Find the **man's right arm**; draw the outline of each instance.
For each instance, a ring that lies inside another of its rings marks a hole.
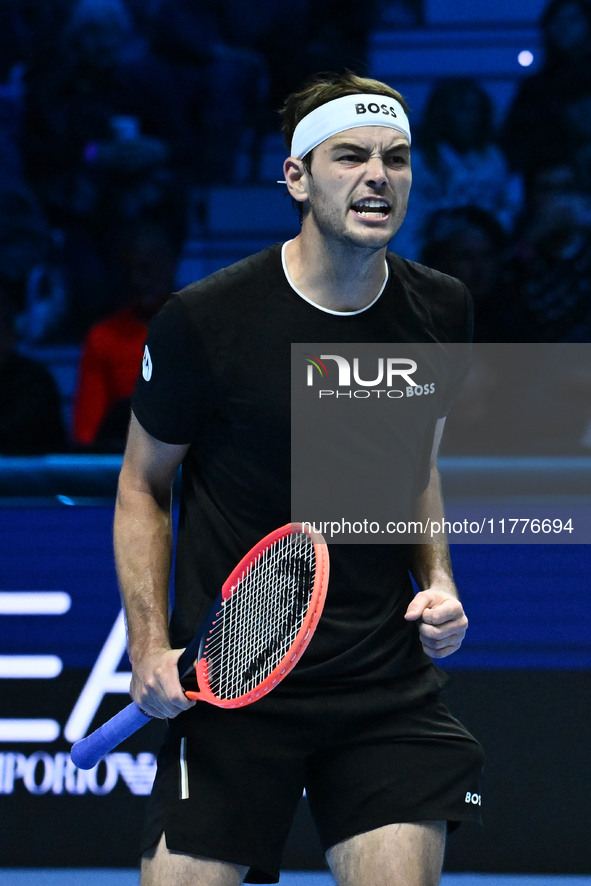
[[[173,544],[171,505],[172,484],[189,445],[168,445],[150,436],[132,414],[127,445],[119,478],[114,523],[114,549],[119,584],[126,617],[129,655],[132,667],[131,696],[144,712],[158,718],[173,717],[195,704],[184,695],[178,676],[177,662],[182,650],[171,650],[168,631],[169,609],[169,586]]]

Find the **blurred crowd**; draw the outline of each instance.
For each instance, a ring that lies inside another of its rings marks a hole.
[[[275,0],[43,0],[0,0],[0,172],[0,454],[70,451],[121,451],[130,399],[148,322],[170,294],[187,237],[188,199],[193,189],[231,181],[244,138],[254,142],[277,129],[276,111],[285,95],[310,72],[348,67],[367,74],[367,40],[378,23],[420,25],[420,2],[375,0],[362,4],[341,0],[338,17],[328,0],[292,0],[287,28],[284,7]],[[499,120],[492,97],[475,78],[455,77],[436,81],[420,118],[413,121],[413,186],[407,220],[393,244],[394,251],[464,280],[475,300],[475,340],[479,343],[589,343],[591,328],[591,0],[550,0],[539,22],[545,57],[534,73],[521,79],[507,113]],[[81,361],[71,427],[65,427],[56,385],[47,369],[23,353],[23,345],[81,344]],[[577,384],[590,391],[589,367],[577,367]]]

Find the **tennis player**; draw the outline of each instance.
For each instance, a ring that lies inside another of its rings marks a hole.
[[[128,442],[120,475],[114,528],[116,561],[127,620],[133,699],[147,714],[170,719],[148,810],[142,853],[142,885],[277,883],[284,844],[303,788],[337,886],[433,886],[440,881],[447,832],[461,822],[479,820],[482,751],[477,741],[451,716],[438,697],[446,678],[433,662],[459,650],[468,624],[454,583],[445,539],[433,544],[330,544],[331,574],[324,613],[310,647],[287,679],[264,699],[237,711],[188,701],[179,683],[176,662],[234,565],[261,536],[290,520],[290,351],[292,342],[466,342],[472,331],[470,297],[462,283],[396,256],[387,248],[404,220],[411,186],[410,131],[405,100],[385,83],[348,74],[319,76],[287,99],[281,116],[289,155],[284,165],[285,186],[302,214],[299,234],[175,294],[152,324],[135,393]],[[441,519],[442,507],[435,458],[447,408],[455,393],[455,381],[439,396],[428,397],[391,442],[393,459],[414,482],[417,514]],[[172,616],[169,625],[169,584],[172,556],[171,485],[182,463],[182,483]],[[414,595],[410,574],[421,589]]]

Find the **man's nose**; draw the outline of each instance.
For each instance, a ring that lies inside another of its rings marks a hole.
[[[387,177],[385,165],[382,157],[373,154],[367,161],[366,170],[366,178],[368,183],[372,183],[377,186],[381,186],[387,182]]]

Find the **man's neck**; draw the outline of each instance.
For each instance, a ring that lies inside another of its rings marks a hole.
[[[321,307],[329,310],[347,312],[360,310],[372,303],[383,288],[387,273],[385,261],[386,247],[375,252],[368,249],[353,249],[348,245],[341,250],[323,248],[316,239],[309,243],[302,232],[285,246],[285,261],[291,282],[304,296]]]

